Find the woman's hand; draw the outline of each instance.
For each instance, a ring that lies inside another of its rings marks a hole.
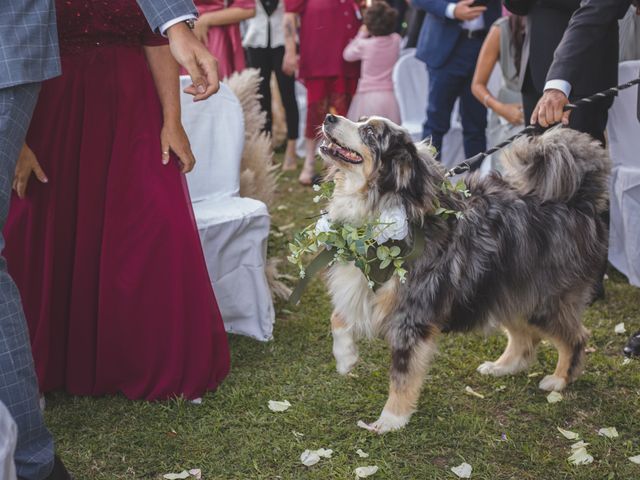
[[[165,122],[161,132],[162,158],[162,164],[167,165],[170,159],[170,152],[173,151],[179,159],[181,166],[181,172],[186,174],[194,168],[195,164],[195,159],[191,149],[190,143],[181,123],[179,122]]]
[[[195,22],[195,26],[193,31],[198,40],[207,46],[208,40],[208,32],[210,27],[206,21],[202,17]]]
[[[33,151],[25,144],[24,144],[20,153],[18,161],[16,165],[15,174],[13,182],[13,188],[20,199],[24,199],[26,194],[27,185],[32,173],[42,183],[48,183],[48,179],[37,160],[37,159]]]
[[[514,103],[512,104],[502,104],[500,108],[496,110],[496,114],[497,113],[508,121],[511,125],[520,125],[524,123],[524,119],[523,108],[521,104]]]
[[[298,55],[294,52],[285,51],[285,56],[284,54],[283,60],[282,69],[285,74],[291,76],[295,75],[295,74],[298,69]]]

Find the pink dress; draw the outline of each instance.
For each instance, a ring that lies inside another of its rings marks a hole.
[[[219,73],[221,79],[228,77],[234,72],[244,70],[245,66],[245,60],[240,33],[239,24],[231,24],[223,26],[217,26],[209,29],[207,46],[210,51],[218,61]],[[255,9],[255,0],[196,0],[195,3],[201,15],[205,13],[219,11],[231,7],[247,9]]]
[[[361,61],[361,75],[357,90],[348,112],[348,118],[355,121],[364,116],[379,116],[387,118],[397,124],[401,123],[399,108],[393,88],[392,73],[399,56],[401,38],[396,32],[386,36],[367,36],[360,32],[347,46],[342,54],[346,61]]]
[[[63,76],[44,82],[27,139],[49,178],[47,185],[31,178],[24,201],[14,197],[4,231],[6,242],[5,257],[22,295],[41,391],[63,390],[75,395],[101,395],[121,392],[131,399],[155,400],[180,395],[193,399],[218,386],[230,368],[226,334],[208,276],[184,178],[175,162],[163,166],[160,139],[163,111],[141,46],[164,44],[163,38],[152,34],[135,1],[87,2],[83,0],[56,0],[63,71]]]

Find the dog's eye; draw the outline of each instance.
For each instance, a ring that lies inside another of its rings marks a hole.
[[[365,133],[368,135],[374,135],[375,133],[375,131],[373,127],[371,126],[366,126],[365,129]]]

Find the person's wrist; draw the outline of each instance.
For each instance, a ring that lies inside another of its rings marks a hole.
[[[192,31],[188,25],[184,22],[180,22],[174,25],[173,25],[165,32],[170,41],[175,38],[182,37],[186,35],[192,35]]]

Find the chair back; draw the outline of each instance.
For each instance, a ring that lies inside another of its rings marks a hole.
[[[610,154],[614,166],[620,165],[630,167],[640,168],[640,158],[638,154],[640,150],[640,123],[637,117],[638,93],[638,86],[636,85],[619,93],[609,111],[607,130]],[[638,78],[640,72],[640,60],[623,62],[619,64],[619,84]]]
[[[395,64],[392,75],[394,90],[399,106],[402,125],[413,124],[421,125],[424,121],[426,114],[427,99],[429,84],[425,63],[419,60],[415,56],[415,49],[404,49],[402,55]]]
[[[181,92],[182,121],[196,159],[195,169],[186,176],[191,197],[193,203],[213,198],[239,195],[241,158],[244,146],[244,120],[242,108],[236,96],[225,84],[221,84],[218,92],[207,100],[195,103],[191,95]],[[181,76],[181,90],[190,85],[192,80],[187,76]]]

